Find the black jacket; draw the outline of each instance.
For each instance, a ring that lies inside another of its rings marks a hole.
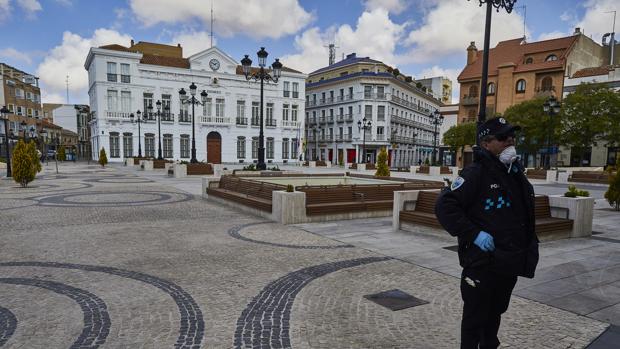
[[[538,240],[535,233],[534,198],[533,188],[523,173],[523,169],[516,161],[509,170],[496,156],[482,148],[474,148],[474,163],[464,168],[449,190],[444,190],[436,202],[435,213],[442,226],[453,236],[458,237],[460,265],[465,268],[471,267],[488,266],[498,273],[533,277],[538,260]],[[481,230],[493,236],[496,249],[489,253],[482,251],[473,242]]]

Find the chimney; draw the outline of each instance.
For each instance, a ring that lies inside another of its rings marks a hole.
[[[575,29],[573,35],[577,35],[581,34],[581,32],[580,27],[575,27]]]
[[[131,38],[130,47],[133,47],[134,45],[134,40],[132,39]]]
[[[179,44],[178,42],[177,47],[180,48],[181,46],[180,42]]]
[[[477,56],[477,49],[474,41],[472,41],[467,49],[467,63],[468,65],[473,63],[476,60]]]
[[[356,58],[356,53],[353,53],[346,55],[346,59],[355,58]]]

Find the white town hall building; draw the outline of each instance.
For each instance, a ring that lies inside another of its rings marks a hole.
[[[160,137],[163,158],[190,161],[192,126],[192,105],[180,102],[179,91],[183,88],[189,96],[189,87],[193,82],[197,87],[196,100],[201,101],[200,93],[204,90],[207,94],[204,105],[195,104],[196,159],[213,163],[251,163],[257,161],[260,111],[260,82],[247,82],[239,63],[216,47],[210,48],[186,58],[182,55],[182,47],[143,42],[133,43],[128,47],[115,44],[91,48],[84,65],[89,77],[89,99],[93,118],[90,124],[93,159],[98,159],[99,151],[104,148],[110,162],[122,162],[125,158],[138,156],[139,147],[142,156],[157,157]],[[264,83],[264,131],[266,163],[289,163],[299,161],[304,127],[306,74],[284,67],[278,83]],[[137,110],[144,116],[150,105],[153,112],[141,126],[138,135]],[[157,107],[158,100],[161,105],[161,132],[158,132]]]

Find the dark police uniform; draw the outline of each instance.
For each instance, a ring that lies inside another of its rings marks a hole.
[[[463,268],[461,283],[461,292],[464,303],[463,315],[461,327],[461,348],[493,348],[499,346],[497,335],[502,314],[507,310],[512,291],[517,281],[517,276],[533,277],[538,259],[538,240],[535,234],[534,207],[534,193],[533,188],[524,175],[522,168],[516,160],[510,168],[505,165],[494,155],[485,149],[477,147],[474,151],[474,163],[463,169],[460,176],[452,184],[450,190],[443,191],[436,204],[435,211],[441,225],[452,235],[458,237],[458,251],[460,264]],[[486,253],[473,243],[480,231],[485,231],[493,237],[496,250]]]

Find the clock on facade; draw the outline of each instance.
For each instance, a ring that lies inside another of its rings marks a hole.
[[[216,59],[214,58],[209,61],[209,65],[212,70],[218,70],[220,66],[220,62]]]

